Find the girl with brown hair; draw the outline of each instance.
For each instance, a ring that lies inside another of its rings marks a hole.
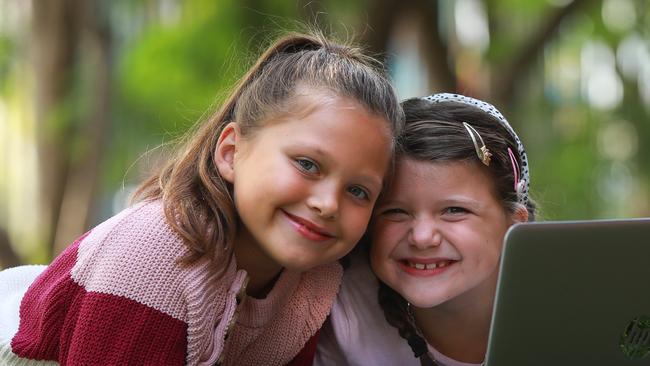
[[[20,321],[0,343],[0,363],[26,364],[52,360],[62,364],[139,364],[172,365],[220,364],[281,365],[289,363],[321,327],[339,288],[342,270],[337,261],[352,249],[365,230],[391,164],[395,135],[399,130],[403,115],[392,88],[374,61],[355,48],[331,42],[322,37],[296,34],[279,39],[259,58],[218,112],[198,127],[166,166],[139,187],[134,205],[86,233],[44,269],[30,270],[39,276],[33,282],[21,279],[30,288],[18,297]],[[0,284],[19,284],[21,267],[0,274]]]

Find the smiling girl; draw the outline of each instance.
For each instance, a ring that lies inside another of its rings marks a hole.
[[[534,220],[535,206],[528,195],[529,176],[527,158],[522,144],[504,117],[490,104],[457,94],[437,94],[429,97],[412,99],[402,102],[406,118],[405,131],[399,139],[400,148],[395,175],[388,190],[378,202],[370,231],[370,264],[380,282],[373,277],[364,258],[359,258],[345,274],[343,287],[324,330],[317,357],[317,364],[343,364],[468,366],[481,364],[485,357],[503,239],[508,228],[515,223]]]
[[[391,162],[395,135],[402,123],[402,113],[392,88],[373,61],[352,47],[336,44],[318,36],[291,35],[277,41],[258,60],[219,111],[201,125],[162,170],[143,183],[137,195],[137,203],[83,235],[45,269],[15,268],[0,273],[0,301],[18,300],[13,304],[0,303],[0,364],[36,365],[51,361],[69,365],[215,365],[286,365],[297,355],[316,334],[328,314],[339,287],[342,270],[337,260],[349,252],[364,233]]]

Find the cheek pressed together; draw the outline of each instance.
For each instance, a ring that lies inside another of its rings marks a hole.
[[[380,279],[397,291],[410,303],[419,307],[431,307],[439,305],[452,298],[456,301],[472,301],[473,295],[493,290],[496,280],[503,235],[510,223],[504,209],[496,197],[490,176],[478,163],[472,162],[461,163],[431,162],[403,158],[398,162],[396,174],[390,189],[377,207],[372,230],[373,243],[371,253],[371,262],[374,270]]]
[[[232,183],[235,202],[241,223],[237,235],[235,253],[238,263],[254,276],[255,272],[277,273],[283,268],[302,271],[336,260],[349,252],[365,231],[389,165],[392,143],[387,121],[370,113],[357,102],[345,98],[326,95],[322,96],[298,96],[301,112],[292,113],[272,121],[247,136],[241,136],[236,124],[230,124],[222,134],[222,152],[230,162],[223,177]]]

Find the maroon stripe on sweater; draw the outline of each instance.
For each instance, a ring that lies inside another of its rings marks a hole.
[[[21,302],[20,309],[20,321],[18,330],[11,343],[13,352],[22,357],[43,360],[58,360],[59,339],[64,320],[68,313],[68,303],[82,292],[82,288],[72,281],[70,274],[77,258],[78,249],[81,241],[90,233],[86,233],[63,251],[29,287]]]
[[[60,364],[81,365],[185,365],[187,342],[187,327],[185,323],[159,311],[127,298],[106,294],[90,292],[70,305],[78,313],[77,317],[68,321],[62,332]]]
[[[287,366],[312,366],[315,356],[317,348],[318,341],[320,334],[320,330],[318,330],[306,343],[301,351],[295,356],[293,360],[288,363]]]
[[[187,343],[187,325],[183,322],[148,306],[120,296],[87,291],[72,280],[70,275],[82,237],[60,255],[30,287],[21,304],[19,330],[12,340],[12,350],[19,356],[31,359],[59,361],[62,365],[130,364],[153,365],[181,365],[185,363]]]

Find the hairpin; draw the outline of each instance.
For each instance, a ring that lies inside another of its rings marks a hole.
[[[422,98],[423,99],[433,103],[452,102],[461,103],[478,108],[496,118],[500,124],[508,131],[515,141],[518,154],[521,164],[520,169],[517,169],[517,175],[518,181],[515,188],[518,195],[519,202],[525,205],[528,201],[528,194],[530,182],[528,160],[523,144],[513,129],[503,115],[492,105],[477,99],[459,94],[445,93],[438,93]]]
[[[486,146],[483,139],[480,135],[472,126],[465,122],[461,122],[468,132],[471,138],[475,148],[476,153],[479,159],[484,165],[489,166],[491,160],[492,154]],[[480,141],[481,146],[479,147],[478,141]]]
[[[509,146],[507,149],[512,166],[514,175],[514,190],[517,191],[519,184],[519,170],[520,172],[519,166],[514,155],[514,154]]]

